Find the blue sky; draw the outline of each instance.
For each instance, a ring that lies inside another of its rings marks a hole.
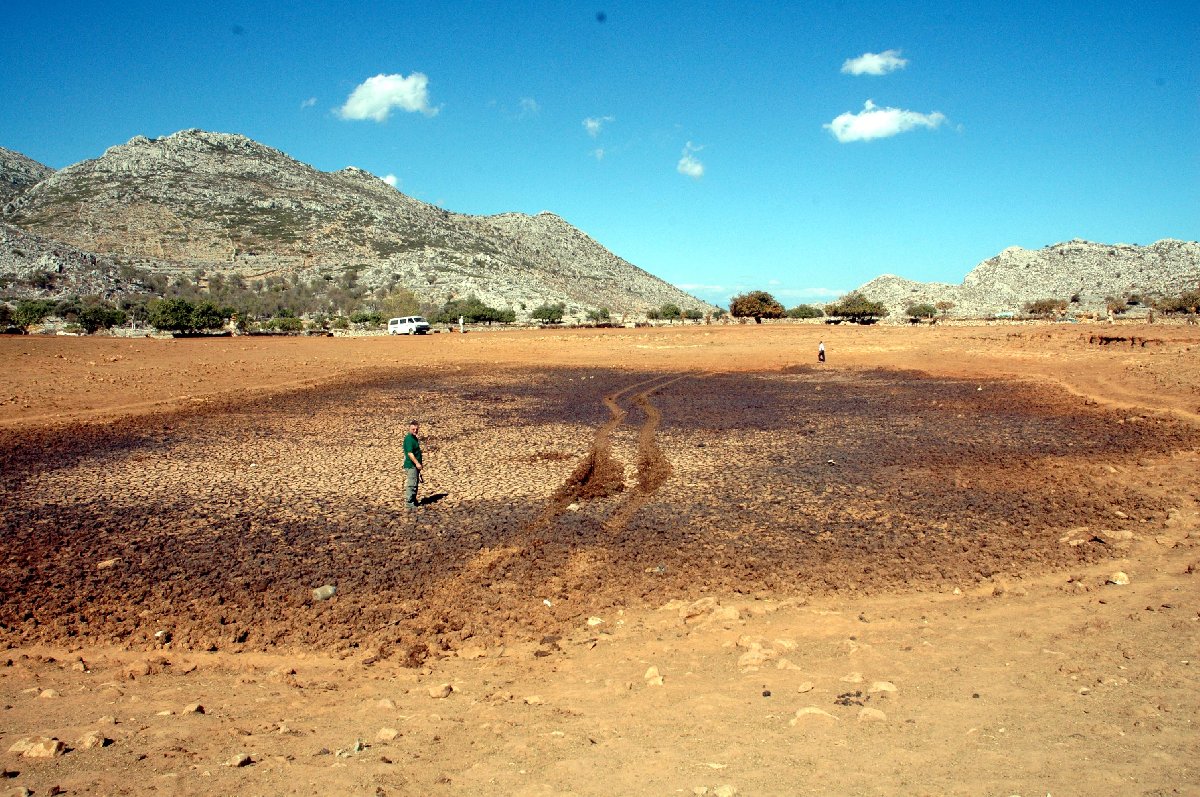
[[[137,135],[160,136],[191,127],[246,135],[325,171],[356,165],[391,180],[408,195],[465,214],[554,211],[622,257],[712,302],[749,289],[768,289],[787,305],[828,300],[882,273],[953,282],[1007,245],[1034,248],[1077,237],[1108,243],[1200,238],[1200,4],[1193,2],[856,2],[736,3],[616,2],[440,3],[214,2],[210,4],[51,2],[12,4],[0,29],[0,144],[60,169]]]

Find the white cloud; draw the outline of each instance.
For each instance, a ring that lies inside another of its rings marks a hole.
[[[582,124],[590,137],[596,138],[602,130],[603,126],[616,120],[611,116],[604,116],[602,117],[589,117],[584,119]]]
[[[705,168],[702,162],[700,162],[693,154],[703,149],[703,147],[694,145],[689,140],[686,144],[681,157],[677,164],[677,170],[679,173],[697,180],[701,178],[704,174]]]
[[[315,106],[317,102],[317,97],[311,97],[304,100],[300,105],[300,109],[306,109]]]
[[[395,189],[398,185],[399,181],[395,174],[390,173],[380,179],[384,182]]]
[[[525,97],[520,99],[520,115],[523,117],[539,114],[540,110],[540,105],[532,98]]]
[[[603,160],[605,156],[605,148],[595,148],[592,153],[596,160]]]
[[[843,113],[822,127],[831,131],[838,141],[843,143],[889,137],[919,127],[936,128],[947,119],[940,111],[928,114],[894,108],[879,108],[869,99],[864,105],[864,110],[856,114],[849,112]]]
[[[884,75],[905,67],[909,61],[900,57],[900,50],[891,49],[880,53],[865,53],[857,58],[849,59],[844,62],[841,68],[842,74],[861,75]]]
[[[382,74],[369,78],[354,89],[338,113],[343,119],[356,120],[372,119],[377,122],[384,122],[395,108],[411,112],[420,112],[428,116],[434,116],[439,110],[429,105],[428,77],[419,71],[407,77],[397,74],[386,75]]]

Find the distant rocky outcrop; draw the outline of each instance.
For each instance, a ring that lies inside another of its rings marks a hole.
[[[590,237],[553,214],[476,216],[453,213],[415,200],[359,168],[324,173],[243,136],[188,130],[160,139],[137,138],[106,151],[102,157],[62,169],[25,191],[5,208],[4,220],[29,232],[153,273],[190,274],[198,270],[257,279],[275,276],[335,279],[348,270],[356,273],[358,283],[374,291],[405,287],[434,303],[474,294],[491,306],[515,309],[519,316],[546,302],[563,302],[578,313],[606,306],[614,315],[639,314],[666,302],[704,311],[713,308],[608,251]]]
[[[1147,246],[1123,244],[1102,244],[1079,240],[1055,244],[1036,251],[1013,246],[973,268],[961,285],[916,282],[893,275],[882,275],[857,289],[869,299],[883,303],[889,311],[888,322],[904,322],[906,309],[913,304],[948,302],[954,303],[948,317],[977,318],[1011,314],[1020,315],[1025,303],[1047,298],[1069,301],[1074,312],[1105,313],[1106,297],[1122,298],[1139,295],[1145,297],[1175,295],[1200,283],[1200,243],[1165,239]]]
[[[34,185],[53,174],[54,170],[19,153],[0,147],[0,207],[4,206]]]

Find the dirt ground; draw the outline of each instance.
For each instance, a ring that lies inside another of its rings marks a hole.
[[[419,338],[136,340],[28,336],[0,339],[1,552],[0,569],[0,794],[692,795],[877,794],[977,795],[1200,794],[1200,597],[1195,572],[1200,566],[1200,329],[1157,324],[873,328],[782,325],[442,334]],[[420,418],[428,466],[419,510],[404,509],[400,443],[408,418]],[[825,340],[829,361],[816,364],[817,340]]]

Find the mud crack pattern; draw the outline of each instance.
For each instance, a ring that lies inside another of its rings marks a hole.
[[[822,591],[940,588],[1004,574],[1065,567],[1111,555],[1100,542],[1070,547],[1058,542],[1067,528],[1128,529],[1164,518],[1167,507],[1133,488],[1112,486],[1108,467],[1136,468],[1140,458],[1197,446],[1198,434],[1182,424],[1148,416],[1134,423],[1066,396],[1020,384],[925,378],[908,372],[810,372],[641,377],[618,370],[542,369],[437,376],[399,369],[374,378],[248,403],[216,402],[188,413],[0,435],[3,492],[0,637],[5,643],[112,644],[151,649],[168,633],[174,646],[196,649],[372,649],[416,662],[433,652],[547,635],[619,606],[726,592],[801,594]],[[399,453],[404,421],[412,415],[424,421],[429,478],[417,518],[405,512]],[[314,603],[312,588],[335,583],[337,596]]]

